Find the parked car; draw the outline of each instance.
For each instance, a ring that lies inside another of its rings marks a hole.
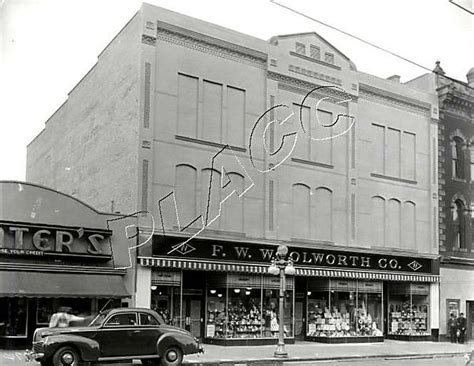
[[[181,365],[184,355],[204,352],[198,340],[189,332],[183,329],[166,324],[160,316],[153,310],[140,308],[120,308],[108,310],[99,314],[88,326],[80,327],[50,328],[37,328],[33,337],[33,348],[24,354],[27,361],[35,360],[40,362],[42,366],[76,366],[83,362],[107,362],[140,359],[145,366],[152,366],[156,365],[171,366]]]

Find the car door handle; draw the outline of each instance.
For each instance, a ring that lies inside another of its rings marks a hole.
[[[135,334],[140,332],[140,330],[135,330],[131,333]]]

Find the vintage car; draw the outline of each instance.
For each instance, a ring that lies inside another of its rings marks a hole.
[[[164,324],[163,319],[153,310],[141,308],[118,308],[102,312],[87,326],[82,327],[46,328],[36,329],[33,338],[33,349],[26,351],[25,356],[27,361],[35,360],[40,362],[42,366],[76,366],[84,362],[88,363],[122,361],[140,359],[145,366],[160,365],[168,366],[181,365],[183,359],[183,355],[203,352],[203,349],[197,339],[192,336],[190,332],[180,328]]]

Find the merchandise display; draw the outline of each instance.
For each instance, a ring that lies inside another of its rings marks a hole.
[[[402,303],[392,303],[389,307],[389,322],[390,326],[389,330],[389,334],[396,335],[423,336],[428,336],[431,334],[428,327],[428,304],[422,304],[418,305],[414,304],[410,305],[409,300]]]
[[[279,281],[274,283],[261,276],[227,275],[227,277],[212,278],[207,289],[205,335],[206,339],[223,340],[240,340],[277,338],[278,336],[280,318],[278,310],[278,290],[274,288],[279,285]],[[293,309],[294,295],[292,281],[288,281],[289,289],[285,292],[284,305],[284,327],[285,337],[293,337]],[[245,286],[236,286],[237,282],[245,282]]]
[[[389,288],[388,321],[388,334],[394,336],[424,337],[431,336],[431,330],[429,324],[429,286],[422,284],[407,283],[403,284],[392,284]]]
[[[365,306],[354,311],[341,313],[338,307],[333,307],[333,312],[329,311],[328,307],[321,308],[317,305],[309,305],[308,316],[308,330],[307,335],[313,337],[342,337],[373,336],[382,336],[383,334],[370,314],[366,313]]]
[[[382,324],[382,301],[381,286],[377,284],[353,281],[323,280],[312,282],[307,291],[307,329],[306,333],[307,337],[383,337]],[[371,288],[374,293],[368,293],[366,288]],[[338,288],[343,288],[345,291],[337,291]],[[359,294],[359,287],[361,291]]]
[[[224,301],[216,301],[211,297],[208,302],[208,312],[206,336],[210,338],[262,338],[263,323],[260,307],[260,299],[248,298],[250,299],[232,299],[228,302],[227,315]]]

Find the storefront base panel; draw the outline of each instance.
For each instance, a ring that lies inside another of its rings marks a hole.
[[[256,338],[238,339],[222,339],[208,338],[204,338],[204,344],[211,344],[225,346],[249,346],[270,345],[274,345],[278,344],[278,338],[264,338],[260,339]],[[285,338],[285,344],[295,344],[295,339],[293,338]]]
[[[19,350],[17,349],[23,350],[27,348],[31,348],[31,340],[30,340],[26,338],[0,338],[0,349],[13,350]]]
[[[381,336],[367,337],[315,337],[307,336],[304,340],[309,341],[323,343],[337,344],[344,343],[368,343],[383,342],[385,338]]]
[[[433,339],[432,335],[415,336],[405,335],[387,335],[387,339],[397,340],[406,341],[432,341]]]

